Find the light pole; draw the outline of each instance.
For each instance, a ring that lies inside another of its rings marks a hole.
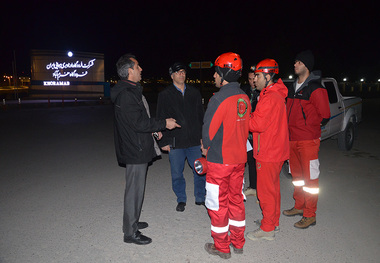
[[[10,87],[11,85],[11,78],[13,78],[13,76],[9,76],[6,75],[2,76],[6,79],[8,79],[9,85]]]

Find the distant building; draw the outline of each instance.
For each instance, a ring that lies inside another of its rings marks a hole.
[[[96,53],[59,51],[43,50],[31,50],[31,84],[29,93],[30,97],[59,97],[71,98],[98,97],[103,97],[109,93],[109,83],[105,83],[104,70],[104,54]]]

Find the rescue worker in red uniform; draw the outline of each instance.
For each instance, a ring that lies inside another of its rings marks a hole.
[[[205,203],[211,220],[211,234],[215,243],[205,243],[205,250],[209,253],[227,259],[231,257],[230,244],[236,253],[242,254],[245,241],[244,235],[245,227],[245,210],[243,192],[243,185],[245,166],[247,159],[246,149],[248,134],[248,129],[251,107],[249,98],[241,89],[237,81],[241,75],[242,61],[238,54],[230,52],[220,55],[215,62],[215,86],[221,89],[210,100],[205,114],[202,135],[203,144],[202,149],[203,154],[207,156],[207,162],[208,170],[206,176],[206,199]]]
[[[279,220],[281,212],[280,207],[281,202],[280,185],[280,181],[279,177],[284,161],[289,158],[289,143],[285,100],[287,96],[288,90],[280,78],[276,83],[273,79],[275,75],[279,73],[278,63],[272,59],[265,59],[257,64],[254,71],[255,75],[254,82],[257,89],[260,90],[260,94],[256,109],[252,114],[250,119],[249,128],[253,136],[253,140],[254,158],[256,159],[257,177],[257,195],[260,202],[260,206],[262,210],[263,218],[259,223],[260,227],[256,230],[248,233],[247,237],[252,240],[258,240],[263,239],[270,240],[274,240],[275,236],[275,231],[279,231]]]
[[[314,64],[314,57],[311,51],[307,50],[297,54],[294,65],[295,74],[299,77],[289,89],[287,103],[287,111],[289,127],[290,149],[290,157],[289,161],[291,173],[293,177],[294,193],[295,204],[293,208],[283,211],[284,215],[288,216],[303,215],[302,219],[294,224],[294,227],[304,229],[316,224],[316,215],[319,187],[319,163],[318,154],[320,145],[321,129],[328,121],[330,117],[330,111],[327,91],[321,84],[321,75],[320,71],[312,71]]]

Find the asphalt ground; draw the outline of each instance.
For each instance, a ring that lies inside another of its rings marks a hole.
[[[113,118],[111,105],[88,105],[80,106],[19,108],[15,107],[0,111],[0,262],[22,263],[27,262],[221,262],[219,257],[210,255],[203,249],[205,242],[212,242],[210,231],[210,221],[205,208],[194,205],[192,174],[190,168],[186,167],[184,172],[187,183],[188,200],[185,212],[181,213],[175,211],[176,201],[171,185],[168,156],[164,155],[149,167],[145,197],[141,220],[149,222],[149,227],[141,232],[154,240],[151,244],[144,246],[123,243],[122,220],[124,182],[124,169],[117,165],[113,142]],[[292,225],[301,218],[280,216],[280,232],[276,234],[275,241],[246,241],[243,255],[232,254],[231,262],[379,262],[380,232],[377,221],[380,217],[380,126],[379,122],[380,100],[364,100],[363,109],[363,121],[359,126],[359,134],[352,150],[348,152],[339,152],[336,140],[331,139],[321,142],[320,158],[321,166],[320,191],[317,215],[317,225],[305,230],[296,229]],[[246,204],[246,232],[257,229],[254,221],[261,218],[261,211],[254,197],[249,196]],[[281,175],[282,209],[293,207],[291,180]]]

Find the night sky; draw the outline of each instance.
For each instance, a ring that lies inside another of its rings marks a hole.
[[[12,74],[12,62],[15,51],[18,75],[30,75],[30,49],[67,50],[89,52],[104,53],[106,79],[116,75],[115,66],[116,61],[122,54],[130,52],[135,54],[143,69],[143,77],[168,77],[167,69],[172,62],[179,61],[187,63],[194,61],[215,61],[216,57],[222,53],[232,51],[242,55],[244,71],[264,58],[272,58],[278,61],[280,68],[280,76],[285,78],[293,72],[293,64],[295,55],[302,50],[311,49],[316,57],[315,69],[321,69],[324,76],[331,76],[340,79],[347,76],[352,82],[364,77],[369,81],[376,81],[380,78],[379,33],[379,12],[374,1],[236,1],[121,1],[45,1],[7,1],[1,12],[0,73]]]

